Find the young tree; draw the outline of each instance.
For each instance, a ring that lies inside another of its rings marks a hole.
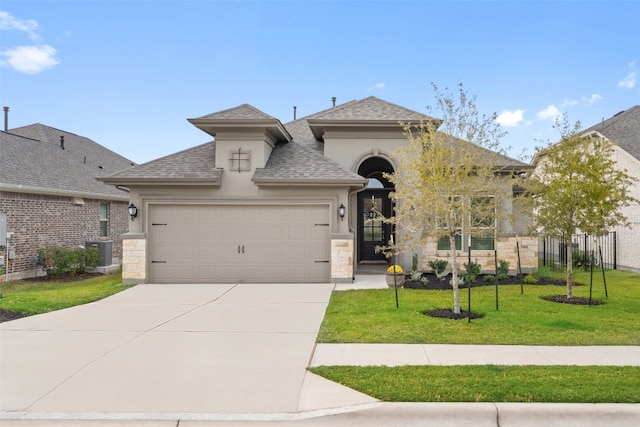
[[[612,226],[629,224],[619,208],[637,201],[629,192],[635,180],[626,171],[618,168],[613,157],[615,144],[607,139],[582,134],[579,122],[571,127],[566,118],[562,121],[556,120],[556,127],[560,129],[561,141],[537,150],[536,159],[537,167],[530,177],[523,178],[520,184],[531,197],[521,198],[521,203],[534,213],[533,229],[541,234],[571,242],[571,237],[579,231],[596,236],[604,235]],[[566,288],[567,298],[573,298],[573,255],[570,245],[567,253]]]
[[[454,302],[453,309],[455,314],[461,314],[458,281],[456,240],[469,235],[494,234],[501,210],[496,208],[506,196],[510,196],[513,187],[500,173],[501,164],[506,158],[502,156],[499,141],[504,134],[495,120],[495,116],[481,116],[477,110],[475,97],[470,97],[460,84],[457,100],[449,93],[443,93],[433,84],[437,108],[429,108],[431,116],[436,114],[442,119],[403,124],[408,143],[392,155],[398,165],[397,172],[387,176],[395,185],[395,190],[390,197],[396,202],[394,216],[388,220],[394,224],[403,239],[395,244],[395,251],[410,251],[443,238],[448,238]]]

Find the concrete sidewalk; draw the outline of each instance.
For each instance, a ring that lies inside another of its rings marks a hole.
[[[640,366],[640,346],[569,346],[565,347],[551,346],[497,345],[385,344],[317,344],[312,361],[310,366],[337,365],[365,366],[370,365],[391,366],[416,365],[566,365],[589,366],[593,365],[612,366]]]

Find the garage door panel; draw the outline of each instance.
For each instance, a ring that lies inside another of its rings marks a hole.
[[[153,222],[166,225],[150,227],[149,251],[153,259],[164,259],[168,264],[150,264],[150,277],[153,282],[163,283],[174,282],[192,283],[249,281],[254,282],[327,282],[330,277],[329,263],[315,263],[315,261],[328,261],[330,246],[328,220],[330,211],[326,205],[295,206],[287,205],[252,206],[212,205],[176,206],[151,206],[150,217]]]

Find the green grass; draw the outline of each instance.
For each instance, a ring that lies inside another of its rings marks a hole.
[[[79,281],[69,282],[50,282],[16,281],[2,284],[2,297],[0,301],[0,309],[16,312],[27,316],[44,313],[96,301],[126,289],[122,284],[121,273],[105,275]]]
[[[407,402],[531,402],[602,403],[640,403],[640,367],[584,366],[504,366],[486,365],[482,366],[435,366],[367,367],[339,366],[309,368],[312,372],[384,401]]]
[[[495,290],[493,286],[472,288],[472,311],[483,314],[484,318],[471,321],[440,319],[424,315],[422,311],[453,306],[453,291],[436,291],[399,289],[399,309],[395,305],[395,295],[393,289],[338,291],[333,293],[318,336],[318,342],[329,343],[425,343],[480,344],[559,345],[640,345],[640,274],[621,271],[606,271],[609,298],[605,298],[601,272],[594,272],[593,297],[603,302],[600,306],[567,305],[545,301],[541,297],[566,294],[564,286],[525,285],[523,295],[518,285],[505,285],[499,287],[499,310],[496,311]],[[589,286],[575,286],[574,296],[589,297]],[[577,272],[576,279],[581,283],[589,284],[589,272]],[[467,309],[467,289],[460,292],[463,309]]]

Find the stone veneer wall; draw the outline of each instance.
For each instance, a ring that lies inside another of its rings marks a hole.
[[[146,282],[146,239],[133,235],[129,236],[125,235],[122,241],[123,248],[122,271],[123,285],[129,285],[140,284]]]
[[[331,281],[338,283],[351,283],[353,280],[354,264],[353,266],[354,243],[353,235],[340,235],[338,236],[332,236],[331,243]]]
[[[518,264],[518,251],[516,243],[519,242],[520,262],[520,266],[523,273],[531,272],[538,268],[538,238],[529,236],[525,237],[500,237],[496,240],[497,260],[503,259],[509,261],[509,274],[517,274]],[[479,263],[481,267],[482,272],[491,273],[495,272],[495,258],[493,250],[471,250],[471,257],[472,261]],[[428,262],[433,259],[444,259],[449,260],[450,255],[450,251],[446,250],[437,250],[437,243],[431,243],[426,245],[422,262],[422,267],[423,271],[429,271]],[[464,271],[464,264],[468,262],[468,252],[462,251],[457,251],[458,271]]]

